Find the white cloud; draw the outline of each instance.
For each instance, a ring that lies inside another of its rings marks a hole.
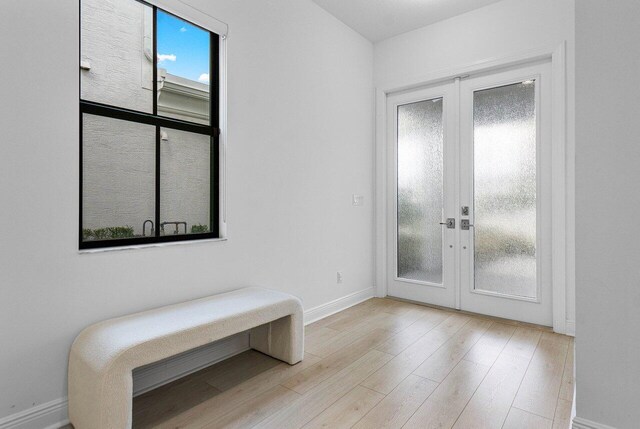
[[[182,32],[186,32],[187,30],[187,28],[185,27],[181,27],[179,31]]]
[[[176,55],[172,54],[158,54],[157,56],[158,62],[162,62],[166,60],[167,61],[171,61],[175,62],[176,60]]]
[[[202,73],[198,79],[198,81],[199,81],[203,83],[209,83],[209,74],[207,73]]]

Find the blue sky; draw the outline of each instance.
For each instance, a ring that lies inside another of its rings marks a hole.
[[[209,84],[209,51],[210,41],[208,32],[158,9],[157,22],[157,31],[158,67],[166,69],[168,73],[189,79]]]

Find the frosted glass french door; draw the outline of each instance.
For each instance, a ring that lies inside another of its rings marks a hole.
[[[469,311],[549,326],[552,324],[551,254],[551,71],[549,62],[461,80],[460,87],[460,206],[469,206],[468,220],[470,228],[460,230],[460,308]]]
[[[550,64],[541,63],[462,79],[440,86],[389,96],[388,101],[389,159],[393,160],[389,169],[389,235],[388,294],[392,296],[489,315],[545,325],[552,325],[550,273],[550,183],[550,135],[551,105]]]
[[[456,149],[454,144],[456,135],[455,120],[457,105],[453,83],[452,83],[388,97],[388,114],[389,150],[388,159],[392,159],[388,177],[389,200],[388,209],[393,219],[389,229],[388,243],[392,243],[388,271],[388,295],[448,307],[454,307],[456,293],[455,250],[456,230],[443,224],[455,211]]]

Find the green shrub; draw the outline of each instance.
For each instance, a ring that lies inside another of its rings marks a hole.
[[[128,226],[109,227],[94,229],[83,229],[83,241],[92,240],[106,240],[110,239],[131,238],[135,236],[133,227]]]
[[[205,233],[209,232],[209,228],[208,225],[196,224],[197,225],[192,225],[191,229],[191,233],[193,234],[200,233]]]
[[[90,229],[83,229],[82,231],[83,237],[83,241],[86,241],[91,239],[93,235],[93,231]]]

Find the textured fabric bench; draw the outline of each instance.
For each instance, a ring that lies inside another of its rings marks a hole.
[[[303,359],[303,312],[301,300],[283,292],[257,288],[246,288],[238,290],[96,323],[81,332],[72,345],[69,361],[69,419],[76,429],[109,429],[132,428],[132,394],[133,388],[132,371],[136,368],[153,363],[241,332],[249,331],[251,348],[293,365]]]

